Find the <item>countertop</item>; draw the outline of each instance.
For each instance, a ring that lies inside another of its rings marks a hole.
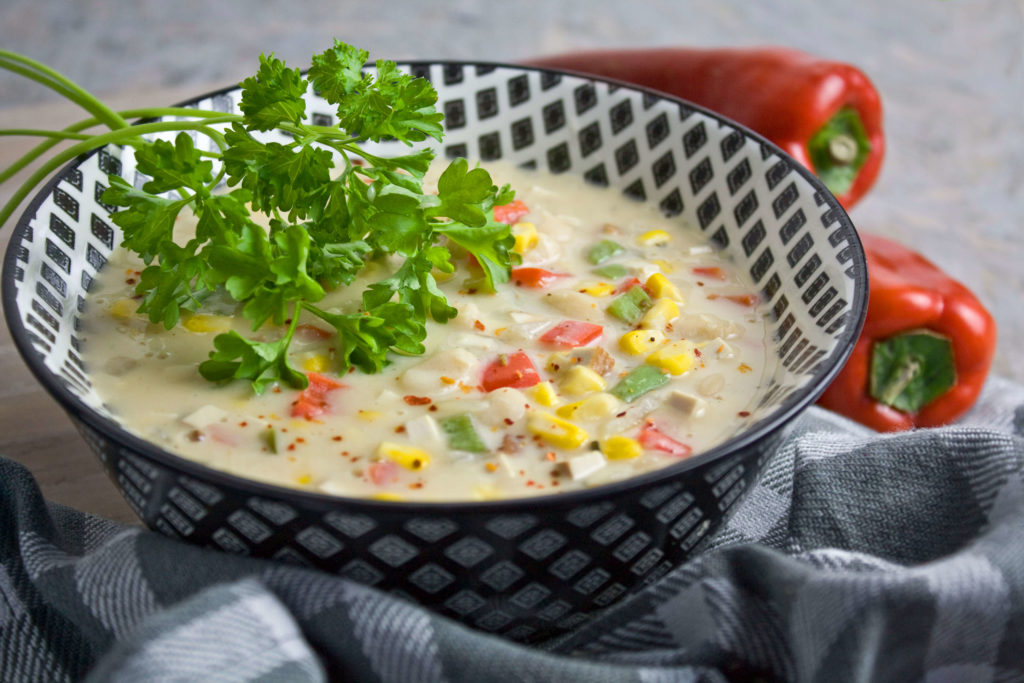
[[[994,314],[1001,332],[993,372],[1024,383],[1024,366],[1015,352],[1024,338],[1024,314],[1019,298],[1024,288],[1024,106],[1024,0],[915,3],[769,0],[760,3],[663,0],[629,3],[598,1],[490,3],[474,0],[426,3],[403,0],[385,3],[199,1],[66,3],[55,0],[9,0],[0,7],[0,49],[18,51],[51,65],[119,107],[169,104],[240,80],[253,71],[260,52],[271,52],[298,67],[337,38],[370,50],[372,58],[442,58],[508,61],[577,49],[658,46],[786,45],[860,66],[874,82],[884,101],[888,154],[877,186],[850,214],[859,230],[883,233],[916,248],[974,291]],[[0,330],[0,453],[24,463],[34,472],[48,499],[117,520],[136,521],[65,416],[29,374],[13,346],[5,326]],[[0,73],[0,127],[58,128],[77,118],[75,111],[38,86]],[[32,145],[27,139],[1,138],[0,168],[5,168]],[[6,201],[18,186],[13,182],[0,187],[0,201]],[[0,230],[0,248],[6,248],[11,227]]]

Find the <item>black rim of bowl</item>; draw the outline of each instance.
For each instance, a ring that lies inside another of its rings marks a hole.
[[[743,132],[790,163],[793,170],[818,189],[848,237],[857,247],[851,264],[854,280],[864,284],[855,291],[849,308],[858,318],[849,321],[829,357],[821,361],[815,379],[796,392],[789,405],[715,446],[690,458],[626,479],[581,490],[488,501],[382,501],[366,498],[346,497],[275,485],[216,470],[164,449],[129,432],[113,420],[103,417],[77,397],[47,368],[16,311],[17,289],[13,275],[19,247],[39,207],[67,173],[101,150],[94,150],[62,167],[37,191],[16,223],[5,254],[0,295],[8,328],[19,352],[32,374],[69,414],[120,445],[165,466],[219,486],[246,490],[269,497],[298,499],[318,508],[359,506],[392,512],[453,512],[478,510],[494,513],[513,513],[592,502],[674,480],[684,473],[735,452],[745,450],[783,428],[815,401],[839,372],[852,351],[866,317],[868,276],[863,245],[846,211],[815,175],[769,140],[749,128],[707,108],[669,94],[617,80],[592,76],[581,72],[498,62],[418,59],[398,61],[400,66],[410,67],[430,65],[511,69],[565,75],[636,91],[679,104]],[[175,106],[191,106],[202,100],[238,90],[234,84],[190,99]]]

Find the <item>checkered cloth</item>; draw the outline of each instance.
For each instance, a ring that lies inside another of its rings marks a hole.
[[[524,647],[470,629],[372,589],[315,571],[200,549],[44,502],[26,469],[0,458],[0,680],[7,681],[316,681],[645,681],[795,680],[800,681],[1024,681],[1024,388],[993,379],[973,413],[959,426],[882,437],[818,409],[810,409],[726,526],[718,531],[700,556],[569,636],[540,647]]]

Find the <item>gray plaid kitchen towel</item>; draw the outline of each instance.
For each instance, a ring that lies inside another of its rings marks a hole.
[[[958,426],[882,437],[819,409],[809,410],[730,520],[698,556],[634,598],[606,612],[575,633],[539,648],[521,646],[472,630],[379,592],[324,573],[201,549],[44,502],[34,481],[20,465],[0,458],[0,681],[320,681],[642,681],[1024,681],[1024,388],[992,379],[976,409]]]

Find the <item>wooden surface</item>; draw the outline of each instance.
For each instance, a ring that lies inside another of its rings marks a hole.
[[[851,215],[858,229],[885,233],[920,250],[974,290],[993,311],[1001,328],[995,372],[1024,382],[1024,366],[1017,351],[1024,333],[1020,296],[1024,287],[1024,0],[978,0],[972,3],[823,0],[646,0],[640,3],[582,0],[553,3],[530,0],[501,4],[475,0],[439,2],[341,3],[330,0],[297,3],[273,0],[257,4],[238,0],[118,3],[112,0],[82,3],[53,0],[6,0],[0,4],[0,49],[20,51],[55,67],[120,107],[169,104],[240,80],[253,71],[259,51],[272,52],[299,67],[336,37],[369,49],[374,57],[462,58],[504,61],[583,48],[683,45],[700,46],[783,44],[862,67],[882,93],[889,151],[879,183]],[[122,521],[135,520],[62,412],[34,381],[0,325],[0,452],[29,466],[49,499]],[[37,86],[0,73],[0,127],[59,128],[79,116]],[[0,167],[5,167],[31,146],[29,142],[0,137]],[[17,184],[0,186],[0,199],[7,200]],[[11,226],[0,228],[0,246],[6,247]],[[246,28],[233,27],[244,12]]]

